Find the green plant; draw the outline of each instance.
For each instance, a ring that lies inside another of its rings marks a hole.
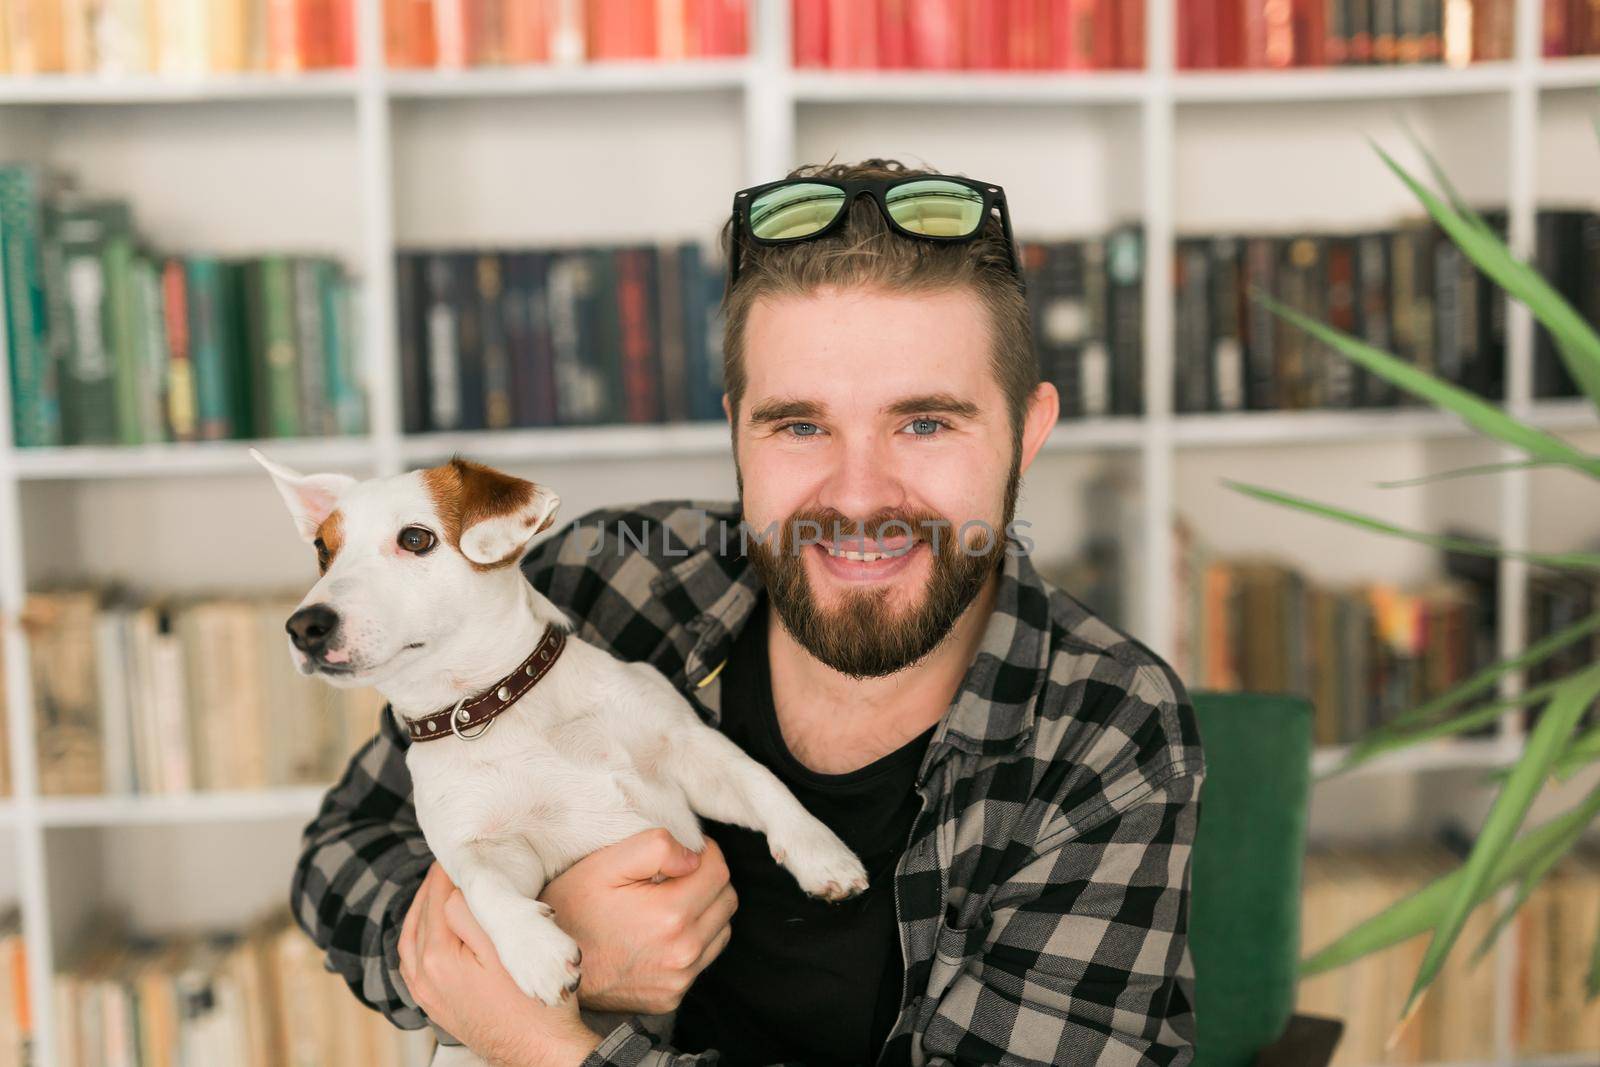
[[[1580,733],[1582,716],[1600,694],[1600,661],[1505,699],[1485,699],[1504,675],[1537,665],[1559,650],[1600,630],[1599,613],[1533,644],[1513,658],[1481,670],[1442,695],[1404,713],[1359,741],[1330,775],[1342,773],[1385,752],[1484,726],[1517,707],[1544,706],[1517,759],[1499,778],[1498,792],[1462,867],[1363,922],[1301,963],[1302,976],[1329,970],[1429,930],[1433,933],[1400,1018],[1403,1027],[1457,942],[1470,914],[1503,887],[1515,883],[1516,891],[1476,953],[1483,955],[1536,886],[1600,814],[1600,786],[1567,812],[1523,833],[1523,824],[1535,798],[1551,779],[1564,780],[1585,766],[1600,764],[1600,726]],[[1517,258],[1477,213],[1467,206],[1430,155],[1423,154],[1440,193],[1432,191],[1376,145],[1386,165],[1404,182],[1447,236],[1489,278],[1526,307],[1549,332],[1567,370],[1589,400],[1600,409],[1600,336],[1533,267]],[[1520,467],[1559,466],[1600,479],[1600,458],[1508,415],[1494,404],[1253,290],[1250,295],[1283,319],[1385,380],[1463,418],[1474,429],[1527,455],[1528,460],[1451,472],[1436,477],[1474,475]],[[1523,552],[1485,542],[1410,531],[1370,516],[1257,486],[1226,480],[1230,488],[1255,497],[1373,531],[1467,553],[1527,560],[1530,565],[1580,572],[1600,571],[1600,554]],[[1600,996],[1600,941],[1597,937],[1587,978],[1588,997]]]

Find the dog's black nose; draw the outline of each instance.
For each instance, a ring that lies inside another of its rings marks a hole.
[[[301,651],[313,655],[322,651],[331,639],[337,628],[340,619],[337,613],[326,605],[317,604],[305,607],[297,611],[287,620],[286,627],[294,646]]]

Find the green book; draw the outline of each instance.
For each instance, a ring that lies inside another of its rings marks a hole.
[[[328,388],[326,342],[323,317],[323,305],[319,290],[321,282],[317,259],[297,255],[290,260],[299,389],[299,405],[301,432],[310,435],[329,435],[335,432],[330,392]]]
[[[104,234],[103,257],[106,290],[104,306],[105,335],[111,361],[117,442],[136,445],[142,441],[140,345],[137,283],[134,270],[135,250],[131,229],[108,227]]]
[[[334,414],[335,432],[342,435],[358,435],[365,432],[365,405],[360,372],[361,359],[352,285],[335,260],[318,260],[318,292],[323,305],[324,345],[326,355],[327,393]]]
[[[253,413],[256,433],[261,436],[292,437],[302,434],[299,372],[296,348],[296,323],[294,302],[293,269],[289,258],[273,254],[246,265],[245,295],[252,370]]]
[[[146,255],[136,255],[133,264],[134,292],[135,352],[139,435],[142,442],[166,441],[172,439],[164,411],[169,379],[159,262]]]
[[[226,290],[228,279],[223,264],[213,256],[196,255],[186,257],[183,263],[186,283],[190,357],[195,390],[197,437],[207,440],[225,439],[233,436],[233,365],[229,358],[229,324],[227,320],[228,304]]]
[[[3,281],[7,348],[14,419],[14,443],[20,447],[50,446],[61,442],[59,395],[49,347],[48,314],[40,253],[41,221],[39,171],[26,166],[0,166],[0,277]]]

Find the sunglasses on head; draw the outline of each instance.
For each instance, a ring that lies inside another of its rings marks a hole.
[[[940,242],[960,242],[974,239],[992,213],[998,213],[1007,249],[1008,262],[1020,286],[1024,280],[1015,245],[1004,190],[996,185],[957,176],[922,175],[891,178],[839,180],[815,178],[782,179],[738,191],[733,202],[734,239],[730,248],[728,288],[737,281],[742,240],[756,246],[778,246],[821,237],[841,227],[856,196],[866,194],[875,201],[892,230],[910,238]]]

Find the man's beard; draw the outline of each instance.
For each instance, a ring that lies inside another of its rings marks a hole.
[[[999,530],[985,526],[976,530],[979,547],[962,546],[959,527],[930,510],[881,509],[860,523],[829,507],[796,510],[782,523],[776,547],[753,535],[748,544],[750,558],[787,630],[812,656],[838,672],[857,678],[879,677],[897,672],[921,660],[943,640],[1003,559],[1021,480],[1015,459],[1008,477],[1003,521]],[[833,541],[838,548],[849,548],[854,540],[901,536],[910,530],[908,553],[924,542],[930,551],[932,571],[922,600],[902,615],[889,606],[889,587],[841,592],[836,606],[824,609],[816,600],[802,554],[809,549],[797,542]]]

